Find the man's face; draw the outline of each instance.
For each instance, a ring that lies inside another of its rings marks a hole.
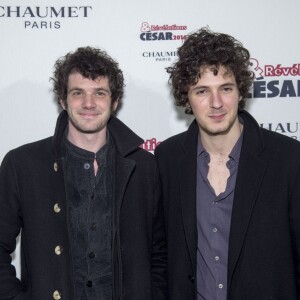
[[[189,87],[188,96],[189,103],[193,111],[193,113],[197,121],[201,134],[205,134],[210,136],[225,135],[229,133],[234,126],[239,126],[237,115],[238,109],[238,105],[240,98],[235,78],[232,73],[228,72],[224,67],[220,67],[217,75],[214,75],[213,70],[209,67],[200,70],[201,72],[201,77],[195,85]]]
[[[110,88],[109,87],[109,81],[107,77],[99,77],[94,80],[83,77],[78,71],[70,74],[68,82],[68,89],[66,101],[61,101],[61,105],[68,112],[69,120],[69,131],[79,134],[91,134],[98,133],[105,130],[112,111],[116,109],[117,105],[117,101],[112,104]]]

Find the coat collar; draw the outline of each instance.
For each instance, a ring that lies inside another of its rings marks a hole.
[[[116,148],[118,153],[123,157],[127,156],[138,148],[144,141],[122,122],[112,115],[108,123],[108,129],[111,137]],[[64,152],[64,147],[62,142],[65,131],[68,125],[68,117],[67,113],[64,109],[59,115],[57,121],[54,135],[52,141],[52,150],[56,158],[62,157]]]
[[[247,144],[246,148],[251,152],[259,154],[258,153],[263,150],[264,144],[262,132],[257,122],[250,113],[244,110],[239,111],[239,116],[243,119],[244,125],[244,136],[246,136],[246,139],[250,137],[252,142]],[[197,141],[199,130],[196,120],[194,120],[191,124],[186,132],[185,131],[185,136],[182,140],[182,148],[184,152],[191,151],[190,148],[194,148]]]
[[[183,225],[186,238],[186,241],[190,256],[191,263],[194,273],[194,277],[196,272],[196,261],[197,239],[196,207],[196,190],[197,152],[198,128],[197,122],[194,120],[188,129],[184,134],[184,138],[181,140],[181,144],[182,154],[179,158],[179,169],[181,174],[180,187],[180,197],[182,213]]]
[[[261,155],[265,148],[264,141],[261,129],[253,117],[248,112],[240,112],[244,122],[244,133],[236,183],[234,199],[232,211],[229,244],[228,267],[228,292],[230,289],[232,277],[243,247],[249,225],[251,216],[255,205],[267,166],[267,162],[263,159]]]
[[[254,120],[253,116],[246,111],[243,110],[239,112],[239,116],[242,117],[244,124],[244,128],[243,133],[244,137],[244,141],[242,146],[244,151],[250,152],[256,155],[259,155],[262,150],[263,152],[264,146],[264,140],[262,135],[262,131],[259,125],[255,119]]]

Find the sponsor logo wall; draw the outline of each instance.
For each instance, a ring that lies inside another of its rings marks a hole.
[[[118,61],[124,72],[126,86],[124,99],[117,116],[145,140],[141,147],[152,153],[159,143],[168,137],[187,129],[193,118],[184,114],[182,109],[174,106],[165,69],[175,61],[178,49],[185,39],[187,34],[207,25],[213,30],[225,32],[238,38],[251,52],[251,61],[256,77],[247,107],[257,120],[260,126],[300,140],[300,45],[299,36],[300,20],[299,16],[300,4],[298,0],[283,1],[275,0],[241,2],[237,0],[195,1],[155,1],[133,0],[129,2],[118,0],[107,2],[87,0],[60,1],[14,0],[3,0],[0,5],[0,37],[1,41],[0,56],[1,73],[0,88],[0,138],[1,142],[0,159],[11,149],[53,134],[55,122],[59,112],[49,79],[52,74],[55,60],[78,47],[89,45],[103,48]],[[19,254],[17,249],[14,259],[19,274]]]
[[[272,123],[267,115],[261,121],[259,126],[291,137],[300,141],[300,131],[299,122],[295,121],[291,122],[288,106],[290,101],[295,101],[299,109],[300,107],[300,63],[293,63],[289,66],[286,66],[280,63],[275,64],[263,63],[259,60],[255,58],[251,58],[251,65],[255,75],[255,79],[252,93],[249,95],[250,99],[269,99],[270,102],[275,101],[281,103],[282,111],[282,115],[274,109],[274,113],[278,114],[277,120]],[[271,115],[273,111],[268,113]],[[259,110],[259,103],[257,107]],[[300,119],[298,113],[298,119]]]

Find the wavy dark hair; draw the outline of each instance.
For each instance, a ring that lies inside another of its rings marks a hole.
[[[171,67],[165,68],[170,75],[169,82],[172,86],[172,90],[175,100],[175,105],[186,107],[185,113],[192,114],[192,110],[187,106],[188,100],[188,91],[190,86],[196,84],[201,76],[200,67],[212,67],[216,76],[219,69],[222,65],[226,70],[234,75],[241,98],[239,105],[239,109],[245,108],[245,102],[254,78],[253,72],[249,70],[250,60],[250,55],[248,50],[244,48],[241,43],[231,36],[226,34],[213,32],[205,27],[189,35],[184,43],[178,50],[178,59]]]
[[[74,52],[70,52],[56,61],[54,67],[55,69],[52,77],[49,79],[53,81],[53,90],[57,98],[58,104],[61,100],[66,102],[69,75],[73,72],[79,72],[84,77],[94,80],[99,77],[108,77],[111,94],[112,102],[119,100],[120,102],[123,95],[124,89],[124,79],[123,74],[119,67],[118,63],[114,60],[103,50],[91,47],[80,47]]]

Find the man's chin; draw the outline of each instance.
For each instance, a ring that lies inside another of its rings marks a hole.
[[[230,127],[226,126],[219,126],[221,127],[217,127],[209,128],[211,127],[206,128],[202,128],[203,131],[206,132],[207,135],[212,136],[226,135],[230,131]]]
[[[91,127],[85,126],[75,126],[75,129],[79,132],[85,134],[94,134],[99,132],[103,130],[104,128],[104,126]]]
[[[104,128],[89,129],[84,129],[80,128],[82,129],[78,129],[78,131],[84,134],[93,134],[98,133]]]

